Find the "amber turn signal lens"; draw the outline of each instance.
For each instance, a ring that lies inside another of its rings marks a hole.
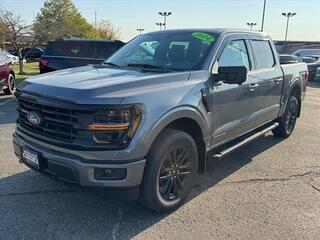
[[[129,125],[129,123],[120,123],[118,124],[91,124],[87,126],[87,129],[97,131],[122,131],[128,129]]]

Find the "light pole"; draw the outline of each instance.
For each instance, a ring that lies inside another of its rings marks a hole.
[[[161,23],[157,22],[156,25],[160,27],[160,30],[162,30],[162,27],[165,26],[165,23]]]
[[[252,23],[254,22],[248,23],[250,22],[246,23],[249,27],[250,25],[250,30],[252,30],[254,26],[258,25],[256,24],[258,23]]]
[[[144,30],[143,28],[138,28],[137,31],[139,31],[140,35],[141,35]]]
[[[157,13],[164,17],[164,30],[166,30],[167,23],[166,22],[166,18],[172,14],[172,12],[161,12]]]
[[[292,17],[296,15],[296,13],[293,13],[289,12],[287,13],[282,13],[283,16],[287,18],[286,30],[285,37],[285,42],[287,42],[288,33],[289,21],[290,17]]]
[[[261,31],[262,33],[264,29],[264,21],[265,17],[266,5],[266,0],[264,0],[263,11],[262,16]]]

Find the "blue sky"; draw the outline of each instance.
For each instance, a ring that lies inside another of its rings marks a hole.
[[[260,29],[263,4],[263,0],[73,0],[76,6],[83,16],[90,22],[94,23],[94,13],[97,12],[97,19],[109,19],[116,27],[120,29],[122,40],[127,41],[137,34],[136,28],[143,28],[147,31],[159,30],[155,23],[161,21],[162,17],[156,13],[160,11],[171,11],[174,13],[168,19],[168,28],[188,28],[195,27],[204,28],[225,27],[246,28],[246,22],[257,22]],[[286,22],[285,18],[280,14],[283,12],[297,12],[296,16],[290,19],[289,34],[289,40],[315,40],[320,41],[320,0],[267,0],[267,5],[265,23],[265,32],[269,33],[275,40],[283,40],[285,31]],[[27,21],[31,23],[43,5],[44,0],[0,0],[0,8],[4,7],[13,10]]]

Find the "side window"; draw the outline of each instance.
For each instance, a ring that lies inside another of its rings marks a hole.
[[[256,69],[266,69],[271,68],[275,65],[275,61],[272,49],[270,45],[269,41],[261,40],[252,40],[252,48],[256,61]]]
[[[75,42],[71,41],[65,44],[65,46],[64,51],[65,49],[65,54],[67,54],[67,56],[78,57],[89,58],[93,58],[95,57],[94,48],[94,42],[92,41],[78,41],[80,42],[73,41]]]
[[[248,53],[244,40],[235,40],[229,42],[223,51],[218,61],[218,63],[219,67],[224,66],[246,66],[249,71],[250,67]]]
[[[45,55],[58,56],[78,57],[85,58],[94,58],[94,42],[92,41],[71,41],[67,40],[65,41],[61,40],[63,41],[57,41],[49,42],[48,46],[45,51]]]

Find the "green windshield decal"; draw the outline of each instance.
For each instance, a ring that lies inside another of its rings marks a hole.
[[[193,32],[192,35],[193,37],[198,39],[201,40],[211,42],[215,41],[215,38],[212,36],[208,34],[201,32]]]

